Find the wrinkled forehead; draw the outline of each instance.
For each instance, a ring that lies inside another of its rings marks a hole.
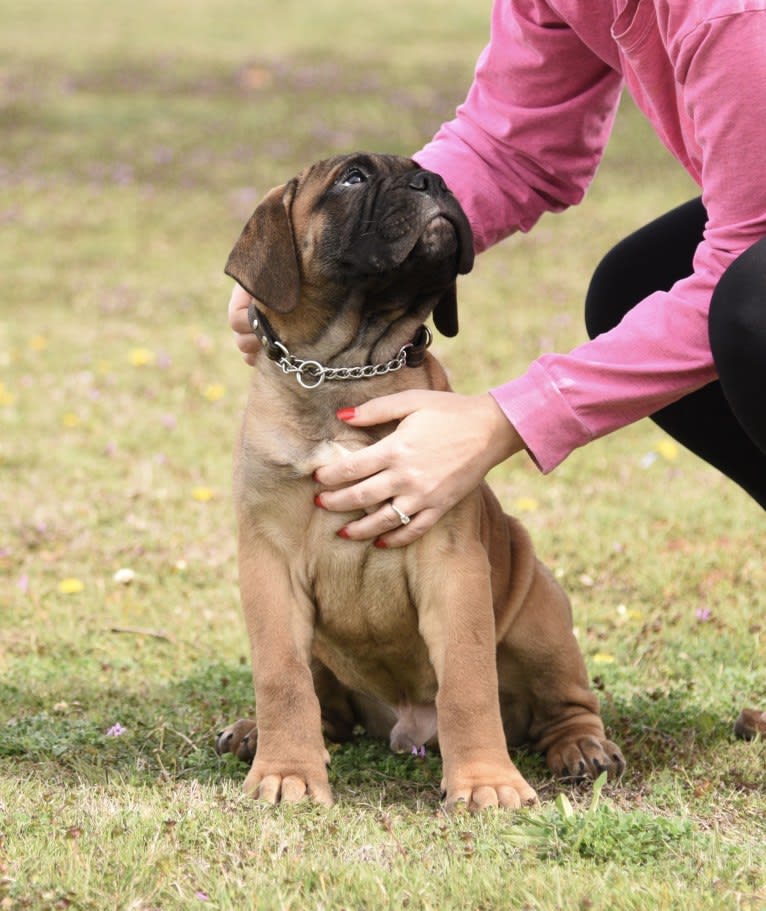
[[[364,152],[336,156],[316,162],[305,169],[297,177],[297,195],[308,194],[315,197],[334,184],[345,172],[354,167],[360,167],[369,178],[382,178],[399,175],[418,168],[417,164],[411,159],[400,156],[379,154]]]
[[[376,182],[418,169],[417,165],[410,159],[398,156],[359,152],[325,159],[310,165],[295,178],[295,188],[291,208],[291,222],[303,261],[312,258],[331,218],[333,225],[332,230],[337,231],[342,223],[352,225],[356,222],[352,214],[362,200],[361,196],[350,196],[338,191],[338,182],[353,168],[360,168],[370,181]]]

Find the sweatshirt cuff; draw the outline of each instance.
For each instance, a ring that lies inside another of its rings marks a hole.
[[[591,441],[593,434],[571,409],[557,386],[542,365],[535,361],[522,377],[492,389],[490,393],[524,442],[529,454],[544,474],[550,472],[575,449]]]

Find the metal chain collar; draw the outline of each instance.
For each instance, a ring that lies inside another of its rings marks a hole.
[[[402,347],[395,358],[381,364],[333,368],[324,366],[315,360],[307,360],[292,356],[282,343],[275,342],[282,352],[282,356],[276,362],[286,375],[294,373],[299,384],[306,389],[316,388],[326,380],[357,380],[381,376],[400,369],[406,364],[407,350],[412,347],[411,342]]]
[[[295,374],[298,383],[305,389],[315,389],[325,381],[366,379],[384,375],[400,370],[407,362],[408,351],[414,347],[412,342],[405,344],[394,358],[384,363],[372,365],[362,365],[346,367],[328,367],[315,360],[299,358],[291,354],[287,348],[276,338],[268,341],[279,350],[280,356],[273,358],[285,375]],[[428,327],[422,327],[426,333],[424,347],[428,347],[432,340],[432,335]],[[255,315],[252,320],[253,331],[258,335],[259,321]],[[267,343],[266,338],[260,338],[263,343]]]

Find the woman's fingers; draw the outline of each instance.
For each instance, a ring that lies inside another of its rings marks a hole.
[[[370,446],[354,452],[316,470],[314,477],[317,482],[327,488],[342,488],[330,501],[334,510],[365,508],[372,506],[389,496],[386,484],[390,483],[391,478],[378,478],[375,484],[357,484],[353,487],[345,486],[367,479],[386,468],[395,467],[399,474],[406,475],[410,465],[415,465],[414,452],[409,452],[409,438],[396,432]],[[373,426],[403,419],[426,405],[431,397],[445,395],[422,390],[410,390],[373,399],[355,408],[341,409],[338,413],[339,418],[353,427]]]
[[[360,427],[378,425],[405,418],[410,414],[433,403],[438,403],[442,396],[453,394],[424,390],[414,389],[377,397],[353,408],[342,408],[336,413],[339,418],[350,425]]]
[[[228,306],[228,318],[229,324],[235,335],[235,343],[242,353],[246,362],[252,365],[260,348],[260,344],[249,323],[247,311],[252,298],[240,285],[235,283],[230,298]]]
[[[415,390],[375,399],[353,410],[348,409],[339,413],[342,419],[355,426],[400,421],[393,432],[368,448],[357,451],[318,469],[314,476],[319,484],[333,489],[321,491],[318,504],[332,511],[367,510],[368,515],[348,523],[342,531],[342,536],[357,540],[381,537],[381,545],[398,546],[411,542],[424,533],[450,508],[479,483],[488,469],[523,447],[523,443],[491,396],[465,397],[453,393]],[[392,502],[409,521],[402,519],[392,507]]]
[[[314,473],[314,480],[324,488],[332,488],[322,491],[322,506],[334,511],[349,511],[368,508],[374,506],[387,498],[389,480],[380,474],[389,461],[387,438],[364,449],[353,452],[338,461],[319,468]]]
[[[380,548],[404,546],[413,542],[427,532],[444,513],[435,509],[424,509],[410,516],[404,513],[410,520],[407,524],[403,524],[400,518],[393,510],[390,503],[384,503],[374,512],[344,527],[342,537],[358,540],[374,539],[375,546]]]
[[[426,533],[429,529],[433,527],[447,510],[427,509],[422,510],[413,516],[410,524],[396,528],[391,532],[385,533],[376,537],[375,546],[382,548],[407,546],[412,543]]]

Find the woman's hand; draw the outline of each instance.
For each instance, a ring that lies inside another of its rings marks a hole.
[[[255,363],[255,359],[260,347],[260,343],[253,332],[248,320],[248,308],[252,299],[250,295],[239,284],[235,283],[228,306],[228,318],[230,326],[235,334],[235,343],[242,353],[245,360],[251,366]]]
[[[450,392],[412,390],[374,399],[354,409],[342,409],[337,415],[351,426],[364,427],[400,420],[398,428],[380,441],[317,470],[314,477],[322,487],[332,488],[321,492],[316,504],[332,511],[378,508],[344,527],[340,533],[342,537],[357,540],[376,538],[375,546],[388,547],[407,545],[429,530],[444,513],[480,483],[489,469],[524,447],[523,442],[491,395],[465,396]],[[412,520],[404,524],[398,512]]]

